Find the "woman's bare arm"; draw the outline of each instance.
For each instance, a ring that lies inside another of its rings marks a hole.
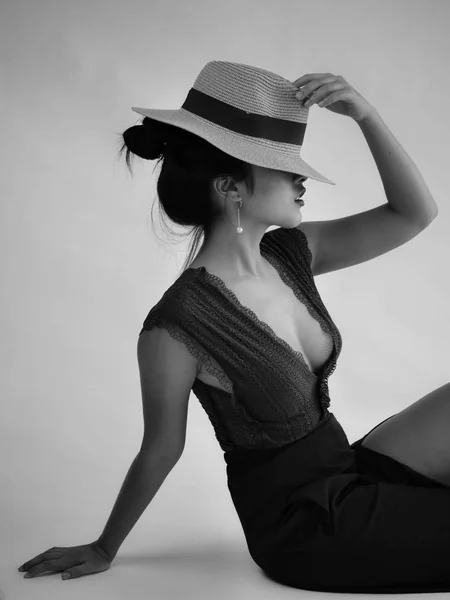
[[[97,541],[99,545],[111,559],[115,556],[121,544],[155,495],[166,478],[183,453],[186,435],[188,404],[190,393],[198,371],[198,364],[182,343],[172,338],[164,328],[154,328],[142,332],[139,337],[137,349],[142,395],[144,426],[144,433],[141,448],[130,467],[104,530]]]
[[[132,463],[121,488],[109,518],[102,533],[97,541],[100,547],[111,561],[115,557],[120,546],[147,507],[180,457],[173,457],[160,455],[155,447],[154,453],[148,449],[144,452],[138,453]]]

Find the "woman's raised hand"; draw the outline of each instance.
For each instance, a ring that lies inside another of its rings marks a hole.
[[[75,578],[86,575],[101,572],[109,569],[112,561],[102,549],[97,542],[84,545],[68,547],[54,547],[49,549],[26,562],[17,569],[21,572],[26,572],[24,578],[31,578],[42,573],[62,573],[62,579]]]

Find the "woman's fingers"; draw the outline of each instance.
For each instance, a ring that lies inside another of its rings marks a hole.
[[[43,573],[48,572],[60,572],[64,570],[65,566],[62,560],[54,559],[53,560],[49,559],[44,561],[33,567],[28,569],[24,577],[27,578],[31,578]]]
[[[57,558],[61,554],[60,550],[55,547],[48,550],[36,556],[32,559],[26,562],[17,569],[21,572],[27,571],[43,561],[48,559],[52,559]]]

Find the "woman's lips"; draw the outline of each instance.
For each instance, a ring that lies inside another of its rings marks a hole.
[[[302,199],[298,199],[298,195],[294,200],[294,202],[301,206],[303,206],[304,205],[304,201]],[[305,192],[304,190],[299,196],[303,196]]]
[[[297,194],[296,198],[302,198],[304,195],[306,191],[306,188],[302,187],[300,192]]]

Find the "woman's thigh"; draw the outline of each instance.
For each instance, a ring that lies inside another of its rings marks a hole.
[[[431,392],[403,410],[380,423],[362,438],[353,444],[354,448],[361,447],[389,457],[430,479],[450,487],[450,382]]]

